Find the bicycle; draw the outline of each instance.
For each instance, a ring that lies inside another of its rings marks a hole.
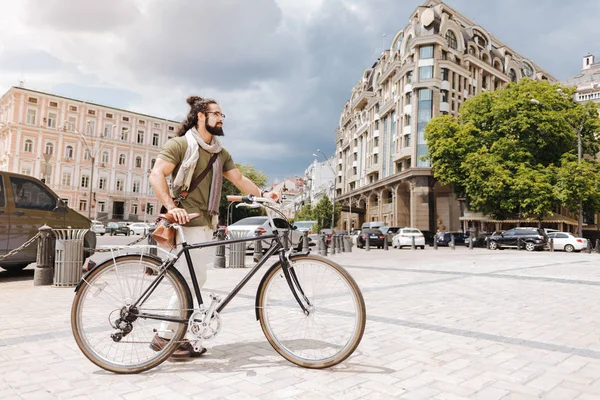
[[[315,369],[327,368],[339,364],[350,356],[360,343],[365,329],[366,309],[362,293],[354,280],[342,267],[328,259],[306,253],[288,251],[273,222],[272,213],[283,214],[274,208],[275,203],[272,199],[249,196],[227,196],[228,201],[241,203],[237,206],[264,207],[274,229],[271,235],[188,244],[179,225],[170,220],[179,233],[181,249],[164,260],[148,254],[122,255],[108,259],[86,274],[77,286],[71,313],[72,330],[77,344],[86,357],[99,367],[117,373],[139,373],[158,366],[174,352],[187,334],[194,349],[199,350],[203,342],[214,338],[221,330],[221,312],[272,255],[278,254],[278,258],[265,273],[258,287],[255,302],[255,314],[268,341],[277,353],[298,366]],[[190,250],[199,248],[246,242],[254,240],[271,240],[271,244],[264,255],[223,300],[214,294],[210,294],[210,305],[204,305],[193,267]],[[174,264],[183,255],[186,259],[199,308],[193,309],[192,291]],[[150,346],[155,335],[173,335],[165,346],[157,351]]]

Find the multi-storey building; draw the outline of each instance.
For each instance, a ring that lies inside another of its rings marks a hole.
[[[180,122],[32,90],[21,87],[13,87],[0,98],[0,170],[21,173],[42,179],[72,208],[87,216],[104,221],[119,219],[149,221],[156,215],[160,205],[149,184],[149,173],[161,147],[168,139],[175,136]]]
[[[484,91],[495,90],[524,77],[540,80],[556,81],[548,72],[501,42],[485,30],[449,6],[437,0],[428,0],[414,11],[407,26],[396,34],[389,48],[364,73],[343,109],[336,134],[337,174],[336,186],[337,196],[343,206],[342,228],[359,227],[364,221],[383,221],[390,225],[415,227],[426,230],[457,230],[461,228],[461,218],[465,220],[461,203],[454,195],[450,187],[439,184],[433,177],[427,156],[427,144],[424,137],[424,127],[432,117],[441,114],[458,115],[458,107],[470,97]]]
[[[583,65],[580,73],[566,80],[563,84],[570,86],[576,86],[575,101],[582,102],[586,102],[591,101],[598,104],[600,109],[600,62],[595,62],[595,58],[593,54],[588,54],[583,57]]]

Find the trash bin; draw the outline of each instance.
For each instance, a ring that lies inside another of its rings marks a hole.
[[[54,233],[56,237],[55,254],[54,279],[54,286],[67,287],[76,286],[82,277],[82,273],[84,242],[84,237],[88,230],[86,229],[55,229]]]
[[[245,268],[245,254],[246,250],[247,242],[242,242],[240,243],[231,243],[229,246],[229,262],[228,264],[229,268]],[[242,238],[246,237],[246,233],[244,232],[229,231],[229,239],[235,239]]]

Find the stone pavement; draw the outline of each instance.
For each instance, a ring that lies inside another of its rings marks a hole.
[[[72,338],[69,314],[74,291],[68,288],[32,287],[32,270],[15,276],[0,271],[0,399],[33,399],[255,399],[479,399],[483,400],[506,399],[600,399],[600,255],[538,252],[498,251],[439,248],[427,250],[356,250],[330,257],[346,267],[361,287],[367,304],[368,321],[363,341],[354,355],[341,365],[327,370],[308,370],[289,364],[271,349],[254,317],[253,300],[259,277],[255,277],[222,313],[223,329],[217,338],[206,344],[209,349],[205,357],[184,362],[166,362],[151,371],[137,375],[116,375],[99,369],[81,354]],[[223,294],[235,285],[245,271],[241,269],[211,269],[205,290]]]

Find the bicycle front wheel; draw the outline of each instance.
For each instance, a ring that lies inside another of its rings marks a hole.
[[[327,259],[311,255],[305,255],[290,258],[290,274],[296,277],[295,290],[308,310],[308,314],[304,312],[293,295],[280,263],[274,265],[266,274],[258,295],[258,310],[261,326],[268,341],[278,353],[291,362],[302,367],[317,369],[330,367],[339,364],[352,354],[359,344],[364,332],[366,319],[365,303],[359,288],[351,276],[339,265]]]
[[[131,307],[159,275],[161,263],[158,259],[139,255],[128,255],[108,260],[94,269],[89,275],[85,277],[74,299],[71,314],[72,331],[79,347],[86,357],[103,369],[118,373],[138,373],[152,368],[163,362],[178,346],[186,331],[187,324],[162,321],[138,316],[145,314],[183,319],[189,319],[192,306],[191,294],[181,274],[174,268],[167,270],[158,284],[145,300],[136,307]],[[157,346],[159,339],[154,336],[171,339]]]

